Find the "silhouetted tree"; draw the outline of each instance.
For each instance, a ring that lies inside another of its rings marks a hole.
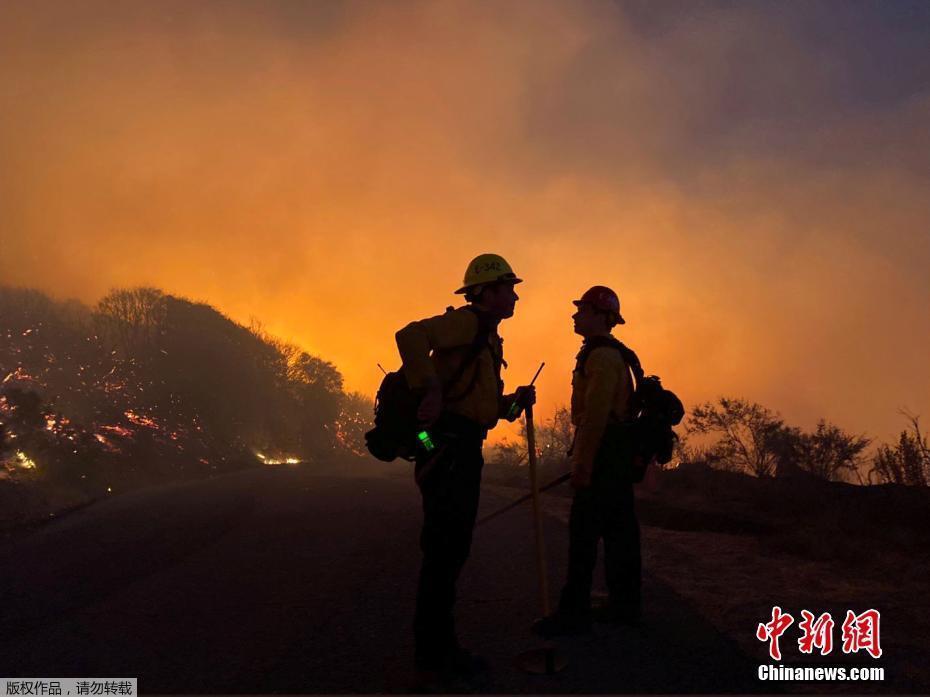
[[[519,467],[527,464],[527,457],[528,453],[525,439],[521,440],[513,441],[505,437],[502,441],[498,443],[491,449],[492,453],[491,457],[495,463],[511,468]]]
[[[814,432],[800,434],[797,447],[797,455],[799,466],[819,478],[827,480],[842,480],[842,473],[856,473],[862,461],[862,453],[871,441],[863,436],[855,436],[844,431],[835,425],[820,419]]]
[[[804,433],[797,427],[783,424],[769,435],[768,445],[774,454],[776,463],[774,474],[775,478],[788,478],[812,476],[802,465]]]
[[[94,318],[102,338],[120,351],[123,357],[139,360],[150,356],[155,347],[158,336],[164,329],[167,312],[166,296],[158,289],[147,287],[141,287],[130,289],[116,289],[100,300],[96,307]]]
[[[868,475],[869,482],[874,482],[873,477],[880,482],[902,484],[910,486],[930,486],[930,446],[926,435],[921,432],[919,422],[920,417],[904,412],[910,423],[911,431],[905,430],[900,433],[899,440],[893,447],[882,443],[873,459],[872,467]]]
[[[339,415],[342,397],[341,389],[343,382],[341,373],[329,362],[302,351],[289,367],[288,373],[292,391],[296,399],[296,404],[300,421],[300,445],[303,453],[310,454],[335,447],[337,443],[334,425]]]
[[[276,355],[275,370],[282,396],[289,395],[290,402],[287,408],[289,433],[291,434],[289,450],[308,459],[341,445],[338,421],[342,412],[343,398],[343,377],[332,363],[304,351],[294,344],[273,337],[265,332],[260,322],[253,319],[249,330],[274,350]],[[278,418],[277,427],[284,426],[285,422]],[[274,440],[280,442],[281,438],[279,433]]]
[[[759,477],[773,476],[778,460],[778,439],[784,427],[783,421],[775,414],[761,405],[740,399],[721,397],[717,405],[709,403],[698,406],[692,411],[686,429],[687,433],[718,435],[718,439],[712,449],[720,459],[738,469],[746,471]]]
[[[270,440],[268,432],[280,419],[286,423],[277,432],[283,440],[287,435],[288,407],[292,406],[281,392],[276,373],[279,357],[276,350],[244,327],[233,322],[209,305],[169,296],[166,300],[166,319],[157,362],[153,369],[158,378],[152,389],[157,399],[148,399],[160,418],[190,424],[196,420],[209,442],[210,449],[232,455],[265,445]]]
[[[550,419],[537,419],[534,423],[539,477],[544,480],[549,480],[568,470],[569,464],[568,452],[573,442],[574,430],[569,409],[560,405]],[[510,468],[518,468],[528,465],[528,459],[525,418],[520,423],[519,436],[516,440],[504,439],[493,447],[491,456],[497,464]]]
[[[97,492],[101,485],[164,480],[251,461],[257,463],[254,451],[309,459],[340,445],[358,453],[360,410],[372,411],[362,396],[344,396],[342,376],[332,363],[268,335],[255,323],[251,329],[234,322],[208,305],[174,297],[154,288],[114,289],[91,310],[76,301],[57,302],[36,291],[0,287],[0,384],[5,395],[0,406],[0,464],[34,457],[43,475],[61,481],[78,481]]]
[[[574,438],[574,427],[572,423],[570,410],[564,406],[558,406],[552,418],[541,421],[537,433],[537,440],[541,453],[541,460],[559,463],[565,463]]]
[[[353,392],[342,396],[339,415],[335,423],[335,436],[338,443],[343,449],[352,454],[361,457],[367,457],[367,451],[364,434],[371,429],[374,409],[374,403],[370,398],[357,392]]]
[[[720,464],[720,457],[714,449],[714,444],[697,444],[685,434],[680,436],[675,443],[672,460],[666,466],[658,465],[660,469],[674,469],[683,464],[701,464],[721,469],[725,468]]]

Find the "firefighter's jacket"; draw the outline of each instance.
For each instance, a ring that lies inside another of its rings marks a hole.
[[[503,384],[500,378],[500,370],[503,363],[502,341],[495,326],[489,330],[487,345],[453,384],[447,384],[468,355],[479,330],[478,316],[471,310],[461,307],[430,318],[412,322],[396,333],[396,340],[403,364],[404,373],[411,388],[415,390],[425,389],[431,380],[437,379],[444,387],[443,410],[465,417],[487,429],[492,428],[504,411],[505,399],[502,395]]]
[[[571,459],[573,484],[577,489],[590,485],[596,457],[609,424],[617,424],[627,421],[631,418],[633,383],[631,374],[619,351],[610,347],[602,346],[591,350],[583,367],[577,366],[573,373],[571,407],[572,421],[575,427],[575,437]]]

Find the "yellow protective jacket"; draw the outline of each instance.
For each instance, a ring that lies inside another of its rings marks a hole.
[[[489,331],[487,348],[481,350],[477,357],[453,385],[446,385],[467,356],[479,330],[479,321],[475,312],[462,307],[447,310],[444,314],[412,322],[396,333],[395,337],[403,364],[403,371],[410,387],[415,390],[427,388],[431,381],[438,380],[445,388],[443,410],[465,417],[488,429],[493,428],[502,413],[504,405],[503,384],[500,378],[500,369],[503,362],[502,341],[494,325]],[[467,394],[459,398],[467,390]]]
[[[575,427],[575,437],[571,459],[573,485],[578,488],[590,485],[596,456],[608,424],[628,421],[632,415],[633,380],[628,366],[617,349],[607,346],[600,346],[591,351],[583,366],[577,366],[573,373],[571,407],[572,421]]]

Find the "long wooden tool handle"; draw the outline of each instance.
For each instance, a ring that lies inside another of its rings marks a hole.
[[[532,499],[532,492],[524,495],[508,504],[502,508],[478,520],[474,526],[477,527],[511,510],[526,501]],[[570,472],[561,476],[538,489],[540,494],[561,484],[569,480],[571,476]]]
[[[543,617],[548,616],[550,612],[549,603],[548,577],[546,564],[539,491],[537,471],[535,435],[532,404],[525,409],[526,419],[526,427],[530,476],[533,501],[533,511],[540,597]]]
[[[534,385],[534,384],[545,364],[545,362],[542,362],[530,383],[530,386]]]

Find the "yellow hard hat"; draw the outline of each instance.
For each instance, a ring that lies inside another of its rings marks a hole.
[[[464,294],[471,288],[480,285],[497,282],[521,283],[523,279],[517,278],[508,262],[501,256],[494,254],[481,254],[472,260],[466,269],[462,287],[454,292],[458,294]]]

